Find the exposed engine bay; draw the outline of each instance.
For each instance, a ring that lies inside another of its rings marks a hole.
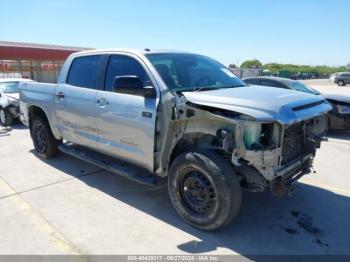
[[[304,175],[310,173],[314,156],[317,148],[319,148],[322,140],[327,131],[327,119],[326,115],[322,115],[293,124],[289,126],[283,126],[276,123],[272,124],[245,123],[243,130],[243,138],[245,150],[234,150],[232,159],[238,170],[243,170],[243,175],[247,178],[247,168],[251,176],[260,177],[252,171],[255,169],[263,176],[273,189],[277,181],[281,184],[279,187],[292,183],[296,176]],[[256,191],[262,191],[265,185],[256,179],[249,186]]]
[[[172,135],[168,139],[169,144],[165,147],[172,150],[172,154],[169,153],[168,163],[172,161],[170,156],[193,148],[201,148],[215,150],[228,159],[234,167],[241,180],[242,187],[250,191],[261,192],[270,187],[273,194],[281,195],[291,190],[293,183],[302,176],[311,172],[312,164],[315,153],[327,131],[327,117],[325,113],[289,124],[284,124],[277,121],[259,121],[247,115],[221,109],[199,105],[183,100],[178,102],[173,109],[172,124]]]

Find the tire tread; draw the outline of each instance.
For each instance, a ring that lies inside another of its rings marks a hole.
[[[34,121],[39,121],[44,127],[47,139],[47,145],[46,152],[42,153],[37,152],[40,156],[46,159],[49,159],[54,157],[59,153],[58,146],[60,145],[61,141],[62,140],[57,140],[54,136],[49,125],[47,121],[42,118],[44,117],[38,116],[34,116],[32,120],[32,123],[36,122]],[[35,138],[35,136],[33,135],[32,136],[33,141]],[[33,132],[31,129],[31,133],[33,134]]]
[[[175,209],[180,216],[191,225],[202,230],[209,231],[218,229],[223,227],[230,223],[238,213],[241,203],[241,189],[239,181],[232,166],[218,154],[212,151],[204,150],[193,151],[193,150],[182,154],[175,159],[171,166],[169,173],[169,194]],[[215,182],[218,192],[216,192],[218,198],[219,193],[222,197],[223,201],[222,202],[223,207],[221,208],[220,213],[216,220],[209,224],[197,224],[188,219],[189,213],[183,214],[181,213],[182,207],[180,210],[177,206],[180,202],[172,191],[172,185],[174,177],[177,173],[177,169],[187,161],[190,163],[194,161],[204,169],[213,171],[210,175]]]

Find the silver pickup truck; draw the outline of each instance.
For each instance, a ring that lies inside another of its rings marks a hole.
[[[291,190],[295,182],[305,174],[310,173],[313,159],[327,129],[326,113],[332,108],[322,97],[290,90],[267,87],[248,86],[221,64],[205,56],[189,53],[169,51],[157,51],[146,49],[141,51],[131,50],[101,50],[76,53],[70,56],[64,64],[57,84],[33,83],[22,83],[20,97],[21,121],[29,126],[35,149],[42,158],[52,158],[60,151],[147,185],[156,185],[167,179],[170,198],[177,213],[192,226],[205,230],[213,230],[228,224],[238,213],[241,203],[241,190],[260,192],[269,188],[274,195],[280,195]]]

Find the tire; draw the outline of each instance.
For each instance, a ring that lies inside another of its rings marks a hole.
[[[175,209],[179,216],[192,226],[202,230],[209,231],[223,227],[232,221],[236,216],[240,208],[242,195],[241,188],[238,178],[232,166],[219,155],[211,151],[191,151],[178,156],[173,162],[170,168],[168,180],[168,187],[170,198]]]
[[[13,123],[13,118],[11,113],[9,112],[7,108],[0,108],[0,124],[3,126],[11,126]]]
[[[35,149],[39,155],[41,157],[47,159],[55,157],[58,153],[59,152],[58,147],[61,142],[61,140],[59,140],[55,139],[53,135],[50,127],[46,120],[39,116],[34,116],[31,122],[30,129],[31,136],[32,138]]]
[[[342,80],[340,80],[337,82],[338,86],[345,86],[345,82]]]

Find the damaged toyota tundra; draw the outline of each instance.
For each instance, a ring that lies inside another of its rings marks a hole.
[[[279,196],[290,192],[298,179],[311,172],[315,155],[327,131],[327,114],[332,108],[322,97],[290,90],[267,87],[248,86],[221,64],[206,56],[182,52],[146,50],[96,50],[72,54],[66,61],[56,84],[34,83],[23,83],[21,88],[20,105],[22,122],[29,126],[34,146],[39,156],[46,158],[54,157],[60,151],[146,185],[155,186],[167,181],[170,198],[177,213],[189,224],[203,230],[214,230],[226,225],[237,215],[241,205],[242,191],[261,192],[269,189],[273,195]]]

